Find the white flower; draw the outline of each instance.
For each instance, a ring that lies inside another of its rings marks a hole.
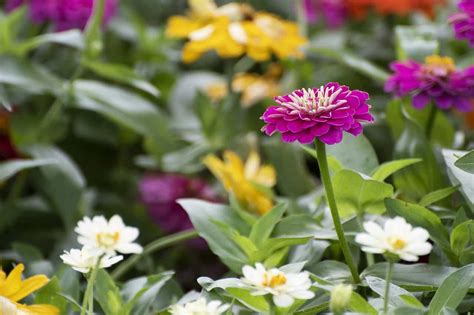
[[[171,315],[219,315],[224,313],[230,306],[223,304],[219,301],[212,301],[208,303],[204,298],[200,298],[195,301],[187,303],[183,305],[175,305],[170,308]]]
[[[97,262],[100,256],[84,247],[81,250],[77,249],[71,249],[69,252],[64,250],[64,254],[60,256],[64,263],[70,265],[75,270],[82,273],[87,273],[97,265]],[[117,256],[103,255],[100,262],[98,268],[107,268],[120,261],[123,259],[123,256]]]
[[[335,286],[331,289],[330,295],[330,299],[329,306],[331,311],[335,313],[339,313],[341,312],[349,305],[352,294],[353,289],[351,285],[339,284]]]
[[[373,222],[364,222],[364,228],[367,233],[360,233],[356,235],[355,241],[363,246],[362,250],[366,252],[382,254],[387,253],[393,254],[406,261],[418,261],[418,256],[428,255],[433,247],[427,240],[429,239],[429,233],[425,229],[418,227],[414,228],[401,217],[396,217],[393,219],[388,219],[385,223],[384,228]]]
[[[139,234],[139,230],[137,228],[125,226],[122,219],[119,215],[115,215],[108,221],[102,216],[96,216],[91,219],[88,217],[84,217],[83,220],[79,221],[74,231],[79,234],[78,242],[93,251],[97,251],[99,255],[102,254],[114,255],[118,252],[124,254],[137,254],[142,252],[143,248],[138,243],[133,243],[137,238]]]
[[[266,270],[262,264],[257,263],[255,268],[247,265],[243,267],[242,271],[244,276],[242,279],[244,285],[252,290],[252,295],[261,295],[272,294],[275,305],[282,307],[288,307],[292,305],[295,299],[310,299],[314,297],[314,293],[309,290],[312,284],[308,272],[290,273],[286,273],[277,268]]]

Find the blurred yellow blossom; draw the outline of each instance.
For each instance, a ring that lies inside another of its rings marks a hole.
[[[190,9],[187,16],[174,16],[169,19],[166,29],[166,35],[172,38],[184,38],[188,40],[183,49],[182,57],[184,62],[190,63],[195,61],[208,51],[215,51],[221,58],[231,58],[240,56],[246,53],[252,58],[258,61],[270,60],[273,52],[278,58],[299,57],[303,56],[299,48],[306,43],[307,39],[299,35],[296,23],[284,20],[274,15],[263,12],[255,12],[253,8],[247,4],[231,3],[218,7],[213,0],[188,0]]]
[[[232,83],[232,89],[234,92],[241,93],[241,103],[243,107],[247,108],[252,106],[266,98],[272,98],[280,94],[280,88],[278,80],[281,75],[281,68],[279,65],[273,64],[264,75],[253,73],[239,73],[234,76]],[[213,101],[219,101],[227,95],[228,91],[226,83],[222,80],[221,82],[214,83],[204,88],[205,94]]]
[[[35,291],[47,284],[49,280],[45,275],[38,275],[22,280],[22,275],[24,268],[24,264],[19,264],[10,272],[8,276],[0,269],[0,314],[10,315],[11,314],[34,315],[54,315],[59,314],[59,309],[52,305],[43,304],[29,305],[20,304],[18,301],[22,300]]]
[[[261,160],[259,155],[254,151],[251,152],[245,163],[237,154],[231,151],[225,151],[223,161],[214,155],[210,155],[206,156],[203,162],[208,168],[219,180],[227,191],[233,194],[238,201],[247,209],[251,212],[261,215],[269,211],[274,206],[270,195],[267,190],[274,186],[276,182],[276,173],[273,167],[269,165],[261,165]]]

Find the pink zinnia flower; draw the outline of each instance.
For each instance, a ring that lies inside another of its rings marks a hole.
[[[346,5],[343,0],[304,0],[303,4],[306,17],[309,23],[317,23],[321,16],[325,23],[330,27],[339,27],[343,25],[346,20],[348,16],[348,10]]]
[[[394,94],[399,97],[408,96],[412,96],[412,104],[415,108],[420,109],[424,108],[430,101],[434,101],[435,105],[439,108],[444,110],[454,107],[461,111],[470,111],[472,98],[474,97],[474,67],[469,67],[465,69],[457,69],[452,59],[448,57],[435,56],[427,56],[424,65],[412,60],[401,62],[392,62],[391,69],[395,72],[387,81],[385,85],[385,90]]]
[[[327,144],[335,144],[342,141],[344,131],[349,132],[355,136],[360,135],[363,129],[361,123],[362,121],[370,122],[374,120],[373,116],[369,113],[370,106],[367,102],[369,98],[368,93],[357,90],[351,90],[346,86],[342,86],[335,82],[331,82],[319,88],[305,89],[296,90],[290,94],[276,97],[275,101],[280,105],[268,107],[261,118],[266,124],[261,130],[270,136],[276,132],[281,133],[281,137],[284,142],[291,142],[298,141],[303,144],[309,144],[317,138]]]
[[[77,28],[82,29],[86,26],[87,22],[93,11],[94,4],[94,0],[8,0],[5,7],[7,11],[10,11],[25,3],[29,6],[30,14],[32,21],[36,23],[41,23],[50,21],[55,25],[56,29],[62,31]],[[104,17],[103,21],[104,25],[108,23],[113,16],[115,15],[117,7],[117,0],[106,0]]]
[[[139,183],[139,187],[140,199],[146,207],[152,220],[166,233],[174,233],[186,230],[191,229],[193,226],[186,212],[176,201],[181,198],[197,198],[209,201],[219,201],[218,196],[207,182],[199,178],[190,178],[182,175],[172,174],[150,174],[141,179]],[[191,243],[200,248],[205,247],[203,240],[195,240]]]
[[[462,40],[467,40],[471,46],[474,46],[474,0],[461,0],[458,5],[460,12],[456,13],[449,18],[449,21],[453,26],[456,38]]]

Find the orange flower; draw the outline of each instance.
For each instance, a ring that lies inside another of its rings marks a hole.
[[[366,16],[367,12],[372,9],[374,10],[379,14],[388,15],[386,14],[406,15],[414,11],[419,11],[433,17],[435,6],[444,3],[444,0],[370,0],[346,0],[351,13],[353,15],[357,17],[362,17]]]

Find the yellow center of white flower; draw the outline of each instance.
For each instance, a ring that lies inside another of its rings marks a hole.
[[[287,278],[286,277],[283,273],[279,273],[275,275],[272,275],[267,272],[263,274],[263,280],[262,285],[266,287],[274,288],[284,284],[287,282]]]
[[[119,237],[119,232],[115,232],[113,233],[100,233],[96,234],[96,239],[100,246],[105,247],[111,247],[115,245],[118,241]]]
[[[396,250],[400,250],[404,249],[407,244],[408,243],[404,240],[400,238],[396,237],[390,237],[388,240],[388,242],[392,248]]]

